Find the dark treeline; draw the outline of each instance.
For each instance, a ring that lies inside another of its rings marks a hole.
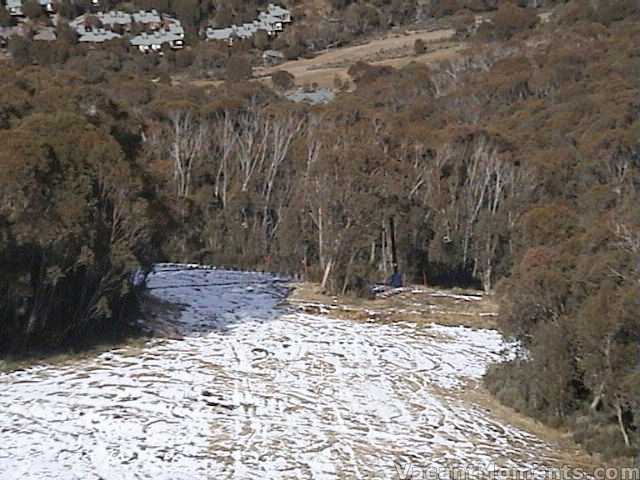
[[[430,66],[411,64],[401,69],[358,64],[349,71],[356,89],[323,106],[310,107],[288,102],[257,82],[230,82],[204,90],[185,84],[171,86],[128,70],[88,79],[83,69],[3,65],[0,80],[0,333],[0,350],[9,351],[36,345],[60,345],[85,332],[102,332],[121,324],[136,302],[130,274],[158,260],[192,261],[228,266],[296,273],[323,283],[328,292],[362,293],[370,282],[384,280],[392,271],[390,223],[394,222],[399,266],[409,281],[479,286],[500,296],[502,329],[520,343],[517,357],[491,370],[487,383],[502,401],[548,422],[572,424],[587,448],[615,456],[631,452],[640,439],[640,297],[640,118],[639,13],[633,1],[596,2],[573,0],[558,8],[550,23],[544,24],[516,5],[501,5],[493,21],[472,34],[469,49],[455,59]]]

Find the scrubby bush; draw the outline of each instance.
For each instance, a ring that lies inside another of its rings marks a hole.
[[[273,84],[278,90],[283,91],[289,90],[295,86],[295,78],[292,74],[285,70],[278,70],[272,74],[271,80]]]
[[[12,19],[4,5],[0,5],[0,27],[7,27],[11,25],[12,23]]]
[[[36,19],[40,18],[44,16],[44,12],[37,0],[25,0],[22,6],[22,9],[25,16],[30,19]]]
[[[251,63],[247,56],[243,55],[232,55],[227,61],[225,67],[225,76],[227,80],[233,81],[248,80],[252,75],[252,68]]]
[[[499,7],[494,18],[494,22],[497,35],[501,38],[509,38],[519,31],[530,29],[538,23],[538,16],[535,9],[517,7],[510,3],[506,2]]]

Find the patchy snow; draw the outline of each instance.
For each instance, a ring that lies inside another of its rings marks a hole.
[[[466,379],[481,377],[488,363],[499,359],[503,342],[494,331],[407,323],[386,325],[309,315],[278,306],[288,290],[283,280],[271,275],[164,264],[148,278],[148,286],[156,296],[185,305],[179,324],[184,334],[183,340],[154,340],[141,350],[117,349],[90,360],[62,366],[40,366],[0,376],[0,479],[113,480],[277,479],[396,478],[396,465],[441,466],[454,462],[469,465],[493,464],[541,471],[556,461],[553,448],[530,434],[501,423],[483,409],[462,401],[455,391]]]
[[[450,298],[457,300],[470,301],[479,301],[483,299],[482,294],[472,295],[452,294],[454,293],[443,291],[435,291],[429,293],[429,296],[435,297],[439,297]]]

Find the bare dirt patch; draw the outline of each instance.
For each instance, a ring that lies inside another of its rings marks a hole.
[[[382,38],[373,40],[364,44],[330,50],[320,54],[313,58],[289,61],[274,67],[255,69],[255,76],[269,82],[270,75],[277,70],[286,70],[294,76],[298,85],[317,83],[319,87],[332,88],[336,77],[345,80],[349,78],[347,74],[349,67],[359,61],[363,61],[376,65],[387,65],[399,68],[413,61],[427,64],[452,58],[464,47],[463,43],[453,41],[454,32],[451,28],[432,31],[411,31],[389,34]],[[414,55],[413,46],[417,39],[423,40],[427,45],[427,52],[419,56]]]

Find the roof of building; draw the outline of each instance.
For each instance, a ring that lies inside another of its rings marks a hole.
[[[182,39],[184,36],[184,29],[179,21],[170,17],[163,17],[163,24],[161,30],[162,31],[178,36]]]
[[[104,25],[130,25],[132,22],[132,15],[128,13],[116,10],[105,12],[100,12],[96,15],[99,19]]]
[[[19,26],[7,27],[0,27],[0,38],[4,38],[7,39],[15,35],[19,36],[23,36],[24,35],[24,31],[21,25],[17,25]]]
[[[160,45],[164,43],[175,42],[173,41],[181,40],[183,37],[171,32],[161,31],[150,33],[143,33],[134,37],[130,39],[130,43],[135,46],[145,46]]]
[[[160,31],[149,34],[145,33],[136,36],[131,39],[132,45],[153,45],[178,40],[184,38],[184,29],[179,20],[168,16],[161,16],[154,10],[150,12],[139,12],[132,14],[120,11],[100,12],[94,15],[83,15],[76,18],[70,22],[70,26],[76,30],[80,36],[79,41],[86,42],[100,43],[107,40],[120,37],[120,35],[101,28],[94,27],[88,30],[85,28],[88,19],[92,16],[99,20],[103,25],[111,27],[117,25],[129,25],[134,21],[142,23],[161,23],[162,27]]]
[[[268,32],[273,30],[274,29],[272,25],[272,24],[269,23],[262,20],[255,20],[252,25],[255,25],[256,31],[261,30],[267,31]]]
[[[13,8],[21,8],[23,5],[23,0],[6,0],[6,6],[8,9]],[[38,0],[39,5],[45,7],[52,4],[54,0]]]
[[[54,27],[43,27],[38,30],[33,37],[33,40],[40,41],[55,41],[57,37]]]
[[[285,9],[278,5],[273,4],[269,4],[267,8],[268,13],[269,13],[273,16],[279,17],[286,18],[290,17],[291,13],[289,10]]]
[[[259,15],[259,21],[269,25],[274,26],[282,23],[282,18],[278,17],[266,12],[261,12]]]
[[[234,30],[231,26],[227,28],[218,28],[220,29],[207,28],[205,32],[207,40],[228,40],[234,36]]]
[[[80,42],[96,43],[100,43],[117,38],[121,37],[121,35],[111,31],[99,28],[94,28],[96,29],[82,33],[78,40]]]
[[[290,19],[290,12],[282,7],[273,4],[269,4],[267,12],[260,12],[257,19],[250,23],[245,23],[240,26],[235,25],[225,28],[206,28],[205,35],[208,40],[228,40],[234,38],[239,38],[243,39],[250,38],[260,30],[271,32],[274,30],[282,30],[282,24],[284,20]]]
[[[253,32],[248,28],[247,28],[243,25],[241,26],[233,26],[234,34],[239,38],[250,38],[253,36]]]
[[[161,23],[161,17],[155,9],[150,11],[145,11],[141,10],[132,14],[133,18],[135,22],[143,24],[152,23]]]
[[[286,96],[290,100],[297,102],[303,102],[313,104],[320,104],[327,103],[331,101],[335,98],[334,92],[325,88],[321,88],[314,91],[308,92],[303,90],[299,90]]]
[[[85,27],[87,23],[90,18],[94,18],[100,20],[98,16],[93,14],[84,14],[75,18],[68,23],[73,28],[80,34],[85,34]]]
[[[244,23],[241,27],[245,29],[247,31],[252,33],[256,33],[258,30],[258,24],[255,22],[251,22],[253,23]]]
[[[264,57],[262,58],[284,58],[284,54],[281,51],[269,49],[264,51],[262,56]]]

